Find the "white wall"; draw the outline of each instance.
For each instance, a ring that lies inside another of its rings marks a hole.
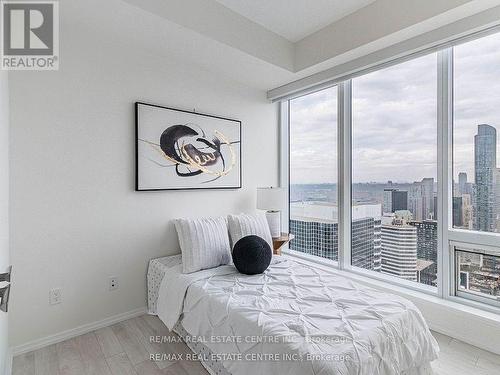
[[[95,31],[74,26],[71,19],[65,18],[61,27],[61,51],[60,70],[55,72],[13,72],[10,78],[11,112],[11,245],[15,278],[11,307],[11,345],[16,346],[88,323],[145,306],[146,290],[145,277],[149,259],[179,252],[178,241],[170,219],[177,217],[199,217],[255,210],[255,187],[276,185],[278,176],[277,125],[277,107],[267,102],[265,92],[244,87],[188,63],[160,57],[127,43],[127,34],[119,41]],[[243,189],[231,191],[134,192],[134,104],[136,100],[151,102],[239,119],[242,123]],[[49,306],[47,294],[52,287],[63,287],[62,305]],[[107,285],[109,275],[119,276],[119,291],[108,292]]]
[[[8,76],[6,71],[0,71],[0,272],[4,272],[9,264],[9,106],[8,83]],[[8,346],[8,320],[6,312],[0,312],[0,373],[3,374],[5,370]]]

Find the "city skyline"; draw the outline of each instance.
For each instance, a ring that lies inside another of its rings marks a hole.
[[[437,285],[438,240],[437,199],[434,178],[424,178],[410,184],[376,184],[369,189],[353,188],[353,204],[351,212],[351,265],[366,269],[433,286]],[[458,182],[453,185],[452,214],[452,225],[457,228],[488,232],[500,232],[500,171],[497,164],[497,130],[488,124],[479,124],[474,139],[474,183],[469,182],[465,172],[460,172]],[[300,187],[291,184],[290,209],[290,232],[296,236],[290,245],[291,249],[334,260],[338,259],[339,216],[335,195],[337,189],[325,188],[320,184],[311,184]],[[484,268],[481,258],[477,264],[463,257],[459,265],[461,274],[460,287],[494,295],[500,291],[500,262],[495,258],[488,259]]]
[[[472,164],[472,173],[464,171],[456,170],[454,168],[454,174],[453,183],[460,183],[460,177],[461,175],[466,177],[468,183],[475,183],[477,178],[477,168],[474,151],[476,147],[475,143],[477,138],[478,134],[474,134],[472,138],[473,139],[472,148],[473,159]],[[394,179],[389,178],[383,181],[353,181],[353,184],[387,184],[391,183],[398,184],[413,184],[429,178],[434,179],[434,177],[425,176],[421,176],[412,181],[402,181],[394,178]],[[477,124],[476,131],[482,126],[486,126],[493,129],[494,133],[494,140],[495,144],[493,149],[489,152],[494,155],[495,167],[500,167],[500,153],[496,153],[496,145],[500,143],[500,131],[494,126],[490,124]],[[293,185],[308,185],[312,184],[323,185],[332,184],[336,185],[337,181],[325,182],[314,182],[290,183]],[[474,177],[473,181],[470,177]]]

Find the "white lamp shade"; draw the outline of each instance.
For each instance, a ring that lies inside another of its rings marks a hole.
[[[285,190],[281,188],[276,188],[273,187],[269,188],[257,188],[257,208],[259,209],[271,211],[280,211],[285,208],[284,199],[285,201]]]

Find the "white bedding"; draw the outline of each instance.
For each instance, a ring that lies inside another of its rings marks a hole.
[[[158,315],[170,330],[180,317],[183,328],[191,335],[202,339],[204,344],[215,354],[230,374],[346,374],[367,375],[432,374],[429,362],[437,358],[438,346],[420,312],[412,303],[402,298],[360,285],[345,277],[282,257],[274,257],[271,265],[264,274],[250,276],[239,274],[233,266],[223,266],[190,274],[181,274],[182,265],[174,265],[167,270],[161,284],[157,304]]]

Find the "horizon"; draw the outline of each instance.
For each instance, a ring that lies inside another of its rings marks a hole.
[[[391,180],[390,176],[397,176],[398,181],[419,181],[421,176],[430,176],[437,180],[437,53],[430,54],[357,77],[352,80],[352,173],[353,183],[385,182]],[[454,50],[454,77],[453,177],[458,182],[458,173],[467,172],[469,182],[474,181],[474,138],[480,124],[487,124],[497,129],[497,145],[500,144],[500,106],[500,37],[499,33],[458,45]],[[290,100],[290,183],[337,183],[337,92],[336,87],[332,87]],[[500,166],[500,152],[497,152],[497,166]],[[479,58],[483,64],[476,64]]]

